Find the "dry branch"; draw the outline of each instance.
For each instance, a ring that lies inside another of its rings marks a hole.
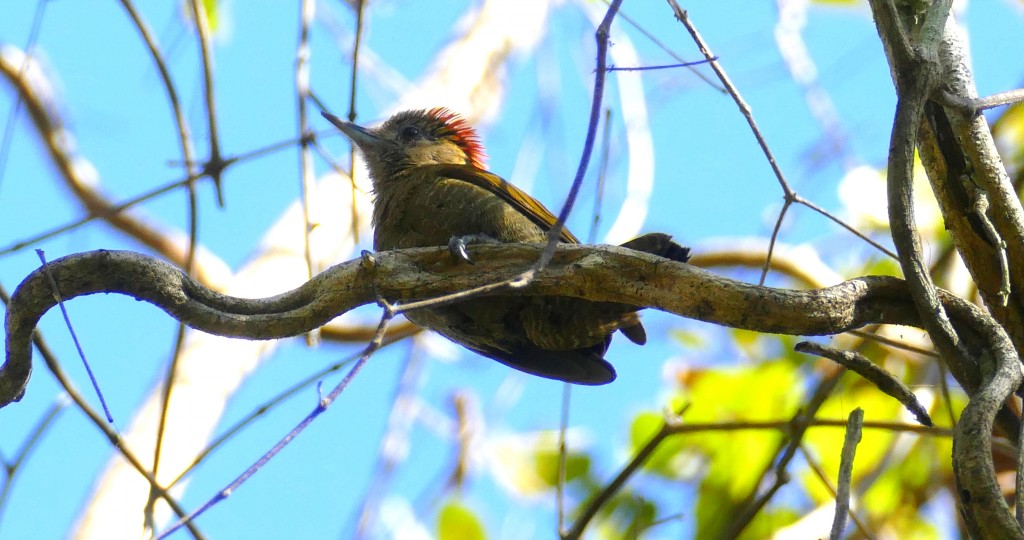
[[[424,248],[377,253],[372,265],[358,259],[334,266],[290,292],[264,299],[241,299],[214,292],[165,262],[130,251],[97,251],[72,255],[50,262],[49,268],[65,300],[88,294],[116,292],[159,306],[174,318],[198,330],[222,336],[264,340],[301,335],[358,306],[376,301],[376,295],[400,304],[500,281],[518,274],[539,256],[540,245],[509,244],[497,246],[473,246],[475,266],[455,264],[445,248]],[[550,267],[538,273],[533,284],[504,294],[560,295],[640,305],[715,324],[764,332],[803,335],[830,335],[874,323],[920,325],[919,319],[903,280],[878,276],[859,277],[825,289],[802,291],[756,286],[725,278],[694,267],[615,246],[560,246]],[[8,404],[22,395],[30,373],[30,339],[38,319],[56,303],[47,276],[39,269],[28,276],[14,294],[7,315],[7,361],[0,370],[0,404]],[[976,324],[987,317],[975,306],[940,290],[940,298],[954,321],[980,333],[986,330]]]

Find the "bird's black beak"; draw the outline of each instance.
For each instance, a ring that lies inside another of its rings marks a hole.
[[[367,129],[356,124],[347,122],[336,116],[325,111],[321,111],[322,116],[330,122],[357,145],[361,148],[367,149],[380,145],[381,139]]]

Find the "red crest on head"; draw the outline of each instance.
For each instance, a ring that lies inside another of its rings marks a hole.
[[[486,156],[483,146],[475,129],[463,118],[458,114],[445,107],[436,107],[425,111],[427,115],[436,119],[443,124],[443,132],[440,136],[449,137],[466,153],[471,165],[486,171]]]

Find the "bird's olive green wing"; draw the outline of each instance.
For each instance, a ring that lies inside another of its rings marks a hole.
[[[446,164],[426,165],[417,169],[430,168],[436,170],[433,176],[451,178],[464,181],[493,193],[517,209],[545,231],[549,231],[556,223],[557,217],[538,201],[520,189],[496,175],[468,165]],[[563,225],[560,237],[563,242],[578,244],[581,242]]]

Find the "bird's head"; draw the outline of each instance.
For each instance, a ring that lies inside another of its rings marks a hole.
[[[436,164],[452,164],[469,165],[481,169],[485,169],[483,148],[475,131],[462,117],[446,108],[434,108],[427,110],[415,110],[398,113],[376,128],[368,129],[346,121],[323,111],[324,116],[358,146],[364,155],[372,178],[378,181],[417,166]]]

